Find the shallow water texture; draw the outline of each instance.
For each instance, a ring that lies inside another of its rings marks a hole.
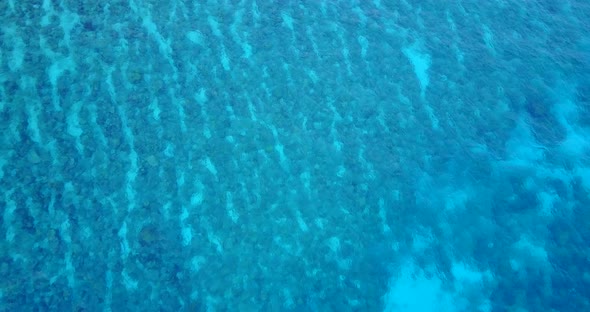
[[[587,1],[321,1],[85,1],[63,0],[29,1],[0,1],[0,302],[0,311],[563,311],[590,311],[590,50],[590,7]]]

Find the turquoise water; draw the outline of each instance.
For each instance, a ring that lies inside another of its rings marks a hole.
[[[0,311],[590,311],[590,7],[586,1],[217,1],[83,1],[61,0],[27,1],[2,0],[0,11]]]

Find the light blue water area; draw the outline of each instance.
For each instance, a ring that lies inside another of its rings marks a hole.
[[[142,1],[6,1],[0,1],[0,290],[0,311],[571,311],[590,311],[590,138],[590,5],[584,1]]]
[[[430,78],[429,77],[429,70],[431,63],[431,59],[430,55],[420,51],[425,49],[419,46],[421,45],[418,41],[407,47],[403,48],[403,54],[407,57],[414,68],[414,71],[419,82],[421,96],[425,96],[426,89],[428,86]]]

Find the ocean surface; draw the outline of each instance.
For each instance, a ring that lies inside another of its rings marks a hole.
[[[496,0],[307,1],[1,0],[0,11],[0,311],[315,311],[462,312],[590,311],[590,2],[583,0]]]

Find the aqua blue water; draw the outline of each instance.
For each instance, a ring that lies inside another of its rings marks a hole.
[[[0,6],[0,311],[495,311],[590,311],[590,2],[580,0],[550,1],[384,1],[227,1],[150,1],[1,0]]]

